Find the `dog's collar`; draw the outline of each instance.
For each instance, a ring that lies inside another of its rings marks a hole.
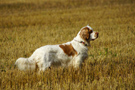
[[[76,41],[85,45],[85,46],[89,46],[83,41],[73,40]]]

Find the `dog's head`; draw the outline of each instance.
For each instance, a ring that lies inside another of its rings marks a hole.
[[[91,41],[92,41],[98,38],[99,33],[95,31],[93,31],[93,29],[89,26],[88,25],[82,28],[81,29],[79,33],[80,36],[89,46],[90,42]]]

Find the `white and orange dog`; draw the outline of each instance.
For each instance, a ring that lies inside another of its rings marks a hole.
[[[19,58],[15,63],[16,66],[21,70],[37,70],[35,69],[39,68],[39,72],[41,71],[45,71],[48,67],[53,66],[65,66],[63,67],[74,66],[72,67],[76,68],[80,67],[82,63],[88,56],[87,51],[88,53],[88,49],[87,46],[90,46],[90,41],[95,40],[97,37],[98,39],[98,32],[93,31],[93,30],[90,26],[86,26],[82,28],[81,29],[75,38],[71,41],[63,44],[55,45],[49,45],[43,46],[35,50],[35,52],[28,58]]]

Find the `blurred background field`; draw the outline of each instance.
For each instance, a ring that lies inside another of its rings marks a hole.
[[[135,90],[135,0],[0,0],[0,89],[3,90],[66,90]],[[84,62],[82,68],[77,71],[71,68],[55,68],[47,69],[43,74],[39,75],[35,72],[25,72],[17,70],[14,66],[15,61],[20,57],[29,57],[33,52],[36,48],[46,45],[61,44],[72,40],[77,34],[80,29],[81,28],[87,25],[88,23],[94,30],[99,32],[99,38],[93,42],[91,42],[91,47],[89,47],[88,55],[89,55],[88,59]]]

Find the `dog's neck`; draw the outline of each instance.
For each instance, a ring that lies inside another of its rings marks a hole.
[[[80,43],[81,41],[84,42],[84,40],[80,37],[76,36],[71,42],[75,50],[80,53],[84,53],[87,54],[88,50],[88,49],[87,45],[82,44],[84,43]]]
[[[73,39],[73,40],[79,43],[81,43],[85,46],[90,46],[90,43],[82,39],[79,34]]]

